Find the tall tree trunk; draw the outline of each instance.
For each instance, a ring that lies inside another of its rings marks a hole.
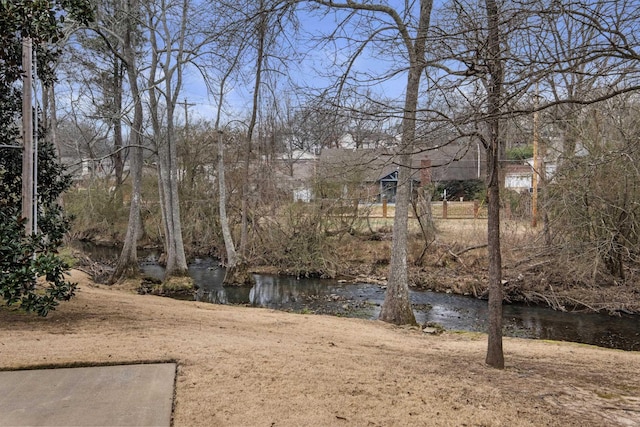
[[[59,140],[57,136],[58,125],[57,120],[57,109],[55,97],[55,84],[51,83],[50,85],[46,85],[44,89],[43,100],[43,110],[45,126],[47,130],[46,136],[55,148],[59,160],[61,159],[62,151]]]
[[[504,359],[502,343],[502,313],[503,291],[501,276],[500,219],[500,167],[499,160],[501,141],[499,116],[503,81],[503,66],[501,56],[499,25],[499,13],[497,4],[495,0],[485,0],[488,23],[488,68],[489,72],[488,77],[488,149],[487,157],[488,167],[488,183],[487,187],[488,207],[488,245],[489,267],[489,300],[488,304],[489,314],[488,346],[486,358],[486,363],[491,366],[500,369],[504,368]]]
[[[122,148],[123,146],[122,123],[122,102],[123,80],[122,62],[114,55],[114,66],[113,70],[114,86],[114,117],[112,118],[114,137],[114,152],[113,159],[114,163],[115,181],[117,200],[122,202],[122,188],[124,169],[124,164]]]
[[[178,187],[178,169],[177,150],[175,137],[174,114],[176,105],[182,82],[182,67],[184,67],[183,46],[185,41],[186,23],[188,12],[188,0],[183,0],[180,21],[181,25],[179,34],[172,34],[164,9],[160,16],[156,16],[156,10],[148,9],[148,25],[150,29],[149,39],[152,47],[152,60],[150,66],[150,85],[149,94],[154,132],[158,150],[159,195],[164,221],[166,266],[165,267],[165,281],[174,276],[188,276],[188,271],[182,234]],[[166,130],[161,129],[159,115],[159,96],[156,87],[164,81],[164,88],[162,96],[166,104]],[[162,31],[164,39],[159,44],[156,32]],[[178,48],[168,44],[172,39],[177,40]],[[160,67],[162,71],[161,76],[156,79],[156,73]]]
[[[167,211],[167,198],[165,194],[168,189],[168,179],[166,175],[167,168],[164,162],[167,156],[164,153],[166,146],[162,137],[159,101],[159,96],[157,92],[157,83],[156,75],[159,66],[159,62],[156,35],[154,31],[150,31],[150,39],[152,46],[151,61],[149,67],[149,87],[148,91],[149,105],[149,113],[154,137],[153,140],[155,146],[157,157],[156,169],[158,182],[158,200],[161,214],[164,252],[161,258],[161,263],[166,264],[166,259],[169,248],[168,248],[170,237],[169,222]],[[153,28],[153,22],[150,22],[148,27]]]
[[[135,30],[135,26],[132,13],[138,10],[137,0],[124,0],[124,13],[126,17],[125,31],[123,45],[123,53],[126,63],[127,74],[134,103],[134,115],[130,137],[131,144],[130,153],[130,174],[132,182],[132,190],[128,226],[122,251],[116,265],[115,270],[110,279],[109,283],[114,283],[126,277],[137,277],[139,273],[137,254],[137,239],[140,234],[140,214],[143,158],[142,139],[143,114],[141,98],[137,80],[137,72],[133,42],[133,34]]]
[[[407,265],[408,225],[408,214],[410,205],[412,172],[410,167],[411,159],[411,154],[402,154],[399,158],[400,165],[399,169],[393,230],[390,272],[387,288],[379,319],[383,321],[399,325],[408,324],[417,324],[412,308],[409,295]]]
[[[226,209],[226,189],[224,163],[224,149],[223,132],[218,130],[218,174],[219,196],[219,210],[220,220],[227,257],[227,266],[230,268],[235,268],[238,262],[235,248],[229,225]]]
[[[427,32],[430,24],[430,19],[433,0],[421,0],[420,7],[419,27],[414,41],[405,40],[409,55],[410,62],[405,99],[404,112],[402,126],[402,142],[398,159],[399,167],[396,202],[396,209],[394,217],[390,271],[387,289],[379,318],[384,321],[396,324],[416,324],[415,316],[412,309],[409,296],[407,267],[408,215],[411,196],[411,183],[413,179],[412,156],[415,149],[416,117],[421,76],[425,68],[425,56]]]
[[[268,13],[265,9],[264,0],[260,0],[260,7],[258,21],[256,28],[257,42],[256,66],[252,105],[251,117],[247,129],[244,172],[243,173],[241,201],[241,224],[240,251],[241,264],[245,263],[247,258],[248,236],[249,183],[252,148],[254,130],[257,122],[257,116],[260,99],[260,90],[265,53],[265,41],[267,30],[267,23]]]
[[[237,53],[230,62],[229,67],[220,82],[218,96],[218,103],[215,124],[218,140],[218,180],[219,202],[219,213],[220,221],[227,258],[227,268],[235,268],[238,263],[238,259],[229,224],[226,208],[226,192],[225,173],[224,150],[224,134],[221,128],[221,118],[223,102],[225,94],[225,86],[227,80],[235,69],[243,52],[243,49],[238,49]]]
[[[184,276],[188,275],[188,268],[185,254],[182,234],[178,187],[178,170],[177,151],[173,125],[174,115],[174,104],[168,101],[167,110],[167,147],[166,154],[167,156],[165,164],[167,168],[168,180],[164,196],[167,201],[166,206],[167,217],[169,233],[167,259],[167,263],[165,273],[165,279],[171,276]],[[167,87],[168,92],[171,89]]]

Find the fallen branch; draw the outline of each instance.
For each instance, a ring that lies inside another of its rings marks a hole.
[[[471,246],[464,249],[456,253],[455,254],[450,251],[449,251],[455,258],[459,258],[459,256],[467,252],[478,249],[486,248],[489,245],[487,244],[478,244],[480,245]]]
[[[589,309],[594,312],[599,312],[600,310],[582,301],[566,296],[564,298],[575,303],[588,308]]]
[[[560,304],[553,288],[550,284],[549,287],[550,289],[556,304],[556,308],[557,306],[561,311],[566,312],[566,308],[562,305]]]
[[[555,302],[550,300],[548,297],[543,294],[536,292],[530,292],[529,294],[525,294],[525,297],[526,296],[532,300],[534,299],[530,298],[530,296],[532,296],[537,297],[546,301],[547,305],[555,310],[566,312],[566,309],[558,303],[557,298]]]
[[[514,264],[509,266],[505,266],[505,268],[515,268],[519,267],[524,264],[526,264],[533,260],[538,258],[539,256],[538,257],[537,255],[532,257],[515,262]],[[547,259],[527,266],[526,269],[528,270],[532,270],[550,263],[554,260],[552,259]]]
[[[467,267],[458,255],[454,253],[450,250],[448,250],[448,252],[455,260],[461,264],[466,268]]]

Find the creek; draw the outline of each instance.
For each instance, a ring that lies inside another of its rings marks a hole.
[[[221,304],[234,304],[304,313],[329,314],[340,316],[374,319],[378,316],[385,292],[384,288],[378,285],[365,283],[341,283],[335,280],[309,278],[299,279],[287,276],[255,275],[256,283],[253,287],[223,287],[224,270],[213,259],[197,259],[188,266],[190,274],[198,288],[194,298],[199,301]],[[546,307],[515,304],[504,304],[503,309],[504,336],[569,341],[625,350],[640,351],[640,316],[611,316],[604,314],[559,312]],[[417,321],[421,324],[436,323],[446,329],[479,332],[485,332],[487,324],[487,302],[476,298],[428,291],[411,291],[410,296]],[[141,270],[145,275],[161,279],[164,273],[163,267],[157,263],[157,255],[151,251],[142,254]],[[116,249],[97,247],[83,249],[92,259],[106,261],[115,259],[119,253]]]

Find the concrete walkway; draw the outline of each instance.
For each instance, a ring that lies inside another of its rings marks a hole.
[[[171,421],[176,366],[173,362],[172,363],[150,364],[12,371],[0,371],[0,426],[157,426],[170,427]]]

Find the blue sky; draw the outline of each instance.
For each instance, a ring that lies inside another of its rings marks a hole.
[[[309,41],[296,45],[300,57],[293,61],[287,71],[291,79],[301,86],[306,85],[318,88],[331,86],[337,79],[324,76],[327,72],[339,72],[335,67],[331,69],[332,64],[338,64],[347,60],[347,42],[343,39],[319,47]],[[191,69],[187,74],[187,79],[181,98],[196,105],[190,107],[190,118],[213,119],[217,105],[217,100],[209,95],[200,75]],[[351,76],[366,74],[379,77],[397,67],[396,58],[386,55],[380,55],[367,48],[355,61]],[[326,34],[336,28],[337,17],[331,13],[321,17],[318,13],[311,15],[301,10],[297,15],[300,21],[300,30],[299,39],[307,39],[313,35]],[[230,86],[226,101],[228,105],[227,114],[240,117],[250,109],[252,82]],[[382,97],[394,99],[402,99],[406,77],[405,73],[401,72],[384,82],[377,82],[371,86],[372,91]],[[405,4],[401,0],[392,3]],[[398,46],[399,52],[403,50],[403,46]]]

